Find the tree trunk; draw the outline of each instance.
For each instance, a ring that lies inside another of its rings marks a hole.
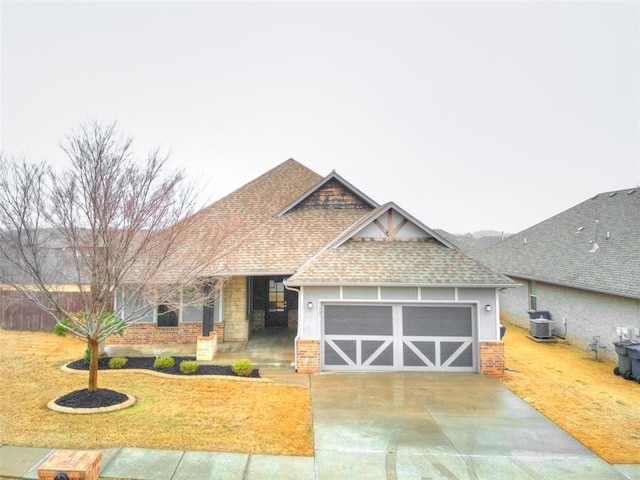
[[[88,338],[88,344],[90,348],[89,380],[88,387],[89,392],[95,392],[98,388],[98,372],[99,350],[99,345],[97,339],[93,338]]]

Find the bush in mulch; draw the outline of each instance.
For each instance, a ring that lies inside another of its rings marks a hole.
[[[184,373],[180,371],[179,365],[183,360],[194,361],[195,357],[174,357],[175,363],[171,368],[162,368],[162,373],[184,376],[215,375],[230,376],[238,376],[233,371],[231,366],[211,365],[200,365],[196,373]],[[156,357],[122,357],[127,359],[127,363],[118,370],[137,369],[143,369],[154,370],[154,364]],[[89,371],[89,366],[81,359],[67,364],[69,369]],[[109,357],[99,358],[98,370],[109,370]],[[250,375],[247,376],[250,378],[260,378],[259,369],[253,369]]]

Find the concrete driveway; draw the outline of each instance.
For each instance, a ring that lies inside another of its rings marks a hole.
[[[310,376],[316,456],[316,473],[318,479],[559,479],[623,479],[628,478],[593,453],[491,377],[474,374],[394,373],[323,373]]]

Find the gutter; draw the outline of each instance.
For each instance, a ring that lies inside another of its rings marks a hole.
[[[302,311],[303,307],[303,295],[301,289],[298,289],[288,286],[286,282],[283,282],[284,287],[288,290],[298,293],[298,319],[297,332],[296,336],[294,340],[294,368],[297,373],[298,367],[297,344],[300,337],[301,326],[303,325],[303,316]]]

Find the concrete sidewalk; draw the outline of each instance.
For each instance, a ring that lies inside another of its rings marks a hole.
[[[192,480],[207,479],[258,480],[268,478],[288,480],[298,480],[315,479],[315,463],[313,457],[301,457],[241,454],[230,453],[156,450],[135,448],[103,449],[99,478],[110,478],[144,480]],[[38,467],[53,450],[38,448],[6,446],[0,446],[0,477],[38,480]]]

